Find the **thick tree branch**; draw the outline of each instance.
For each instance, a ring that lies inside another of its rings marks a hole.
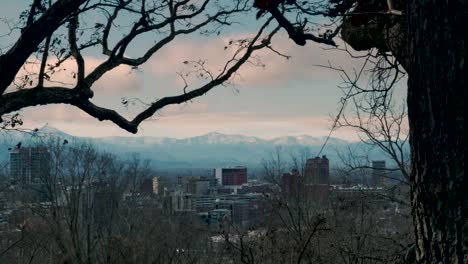
[[[51,88],[35,89],[37,88],[19,90],[14,92],[8,93],[0,97],[0,115],[20,110],[26,107],[51,104],[59,104],[59,103],[76,105],[78,101],[83,101],[92,97],[92,91],[83,89],[79,87],[72,89],[60,87],[49,87]]]
[[[45,69],[48,57],[48,56],[50,45],[51,37],[53,36],[48,36],[45,43],[44,50],[42,58],[39,72],[38,77],[38,87],[43,87],[44,80],[45,74]]]
[[[102,46],[103,50],[102,53],[106,55],[110,55],[111,54],[111,50],[109,48],[108,40],[112,25],[117,17],[119,13],[119,11],[125,6],[120,6],[115,8],[112,14],[107,20],[106,26],[105,27],[103,31],[102,40]]]
[[[0,71],[1,75],[0,82],[0,95],[4,92],[13,81],[18,72],[32,53],[36,51],[40,43],[54,32],[58,27],[62,25],[64,20],[70,16],[73,12],[77,10],[80,5],[87,1],[85,0],[61,0],[56,2],[38,19],[30,25],[26,27],[13,47],[4,54],[0,56]]]
[[[31,5],[31,9],[30,9],[26,23],[26,26],[28,26],[32,24],[34,20],[35,15],[39,12],[36,11],[43,11],[45,10],[43,6],[42,5],[41,0],[34,0],[32,4]]]
[[[78,85],[84,80],[85,68],[85,63],[83,58],[79,50],[77,43],[77,39],[76,32],[79,24],[77,14],[70,19],[68,31],[68,39],[70,47],[70,53],[76,61],[77,67],[77,85]]]

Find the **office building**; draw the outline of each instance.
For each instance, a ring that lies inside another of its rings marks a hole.
[[[329,183],[329,161],[327,157],[326,156],[322,156],[322,158],[318,157],[306,160],[305,179],[306,183],[309,184],[319,184],[328,185]]]
[[[41,183],[44,178],[48,175],[50,168],[50,154],[47,148],[41,147],[25,147],[23,148],[16,148],[10,152],[10,173],[12,180],[14,184],[19,184],[23,185],[32,184],[37,184]]]
[[[371,186],[377,187],[378,186],[383,186],[387,173],[385,160],[376,160],[372,161],[372,169],[371,182]]]
[[[153,194],[159,195],[161,192],[161,187],[162,187],[160,178],[158,177],[153,177],[152,184]]]
[[[170,207],[172,212],[181,211],[189,211],[193,210],[193,199],[192,194],[188,194],[181,192],[175,192],[170,195]]]
[[[218,179],[218,184],[229,187],[241,186],[242,184],[247,183],[247,168],[243,166],[235,166],[237,167],[219,168],[215,169],[215,178]]]
[[[154,180],[150,178],[145,178],[141,180],[140,185],[140,192],[146,194],[152,194],[154,189],[154,187],[153,189]]]
[[[190,177],[185,181],[184,186],[184,192],[194,194],[207,194],[209,190],[210,186],[210,182],[207,180],[203,178]]]
[[[287,173],[283,173],[281,180],[282,180],[282,189],[285,194],[290,195],[295,194],[298,192],[299,188],[299,174],[297,170],[291,170],[293,171]]]

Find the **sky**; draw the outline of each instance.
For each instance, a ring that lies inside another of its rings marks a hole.
[[[75,107],[64,105],[36,106],[25,109],[22,114],[26,127],[36,127],[51,126],[73,135],[91,137],[120,136],[148,136],[181,138],[201,135],[214,131],[229,134],[243,134],[267,139],[287,135],[300,135],[323,136],[328,134],[332,124],[332,120],[338,111],[342,91],[337,87],[342,81],[338,72],[318,66],[331,64],[351,71],[354,67],[359,68],[363,60],[352,59],[345,51],[331,50],[325,46],[310,42],[304,47],[297,46],[282,32],[273,39],[273,48],[292,57],[288,60],[266,49],[257,54],[265,67],[243,66],[230,85],[217,87],[204,96],[183,104],[168,106],[140,126],[138,134],[132,135],[110,122],[100,122]],[[142,110],[143,105],[137,101],[126,108],[121,105],[121,97],[136,98],[144,102],[151,102],[166,95],[175,95],[182,92],[184,84],[176,72],[187,72],[190,66],[181,62],[201,59],[206,61],[206,67],[215,71],[221,68],[230,52],[223,49],[230,39],[246,36],[254,28],[246,21],[217,36],[203,37],[196,35],[187,38],[179,38],[159,51],[143,66],[136,71],[124,66],[110,72],[94,85],[95,96],[92,101],[99,105],[115,109],[124,116],[131,117]],[[18,1],[10,0],[0,8],[0,48],[15,40],[14,36],[3,36],[8,30],[6,22],[13,22],[29,1],[24,0]],[[87,73],[102,61],[102,56],[92,53],[85,54]],[[136,54],[152,43],[150,39],[142,39],[128,51]],[[348,130],[337,130],[332,136],[348,139],[356,139],[355,132]],[[71,79],[67,72],[57,76],[61,80]],[[192,80],[190,88],[195,88],[200,84],[200,80]],[[93,23],[93,16],[85,18]],[[70,61],[70,69],[75,66]]]

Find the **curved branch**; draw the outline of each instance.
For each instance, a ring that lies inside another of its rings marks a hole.
[[[78,15],[74,15],[70,20],[69,24],[68,37],[70,48],[70,53],[74,58],[76,60],[77,66],[77,83],[79,84],[84,80],[85,68],[85,63],[83,58],[78,47],[77,42],[76,30],[77,30],[79,24],[78,19]]]

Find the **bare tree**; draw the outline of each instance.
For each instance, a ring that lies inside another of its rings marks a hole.
[[[414,228],[418,263],[448,262],[463,263],[467,261],[468,251],[466,242],[468,221],[466,216],[468,203],[464,193],[466,178],[464,174],[464,116],[463,101],[466,84],[466,47],[467,31],[460,26],[466,23],[467,1],[453,1],[442,4],[433,0],[415,1],[344,1],[331,1],[330,15],[336,16],[343,40],[355,50],[369,51],[367,58],[377,58],[390,64],[387,69],[377,66],[379,79],[390,85],[372,87],[371,92],[375,93],[375,104],[379,104],[398,78],[387,70],[404,71],[408,73],[408,100],[409,138],[411,150],[411,167],[410,178]],[[310,11],[308,2],[284,1],[264,1],[268,3],[260,7],[271,14],[288,33],[296,44],[305,45],[308,36],[298,27],[293,27],[303,21],[306,25],[316,13]],[[294,24],[288,21],[291,12],[297,14],[298,21]],[[397,10],[402,12],[392,12],[389,2],[398,4]],[[429,29],[432,34],[425,34]]]
[[[386,168],[382,168],[384,177],[406,184],[410,183],[410,160],[408,140],[409,132],[407,121],[407,113],[405,105],[395,105],[392,101],[392,97],[388,95],[387,99],[381,107],[375,108],[366,104],[358,102],[356,97],[351,98],[352,108],[352,114],[343,111],[337,121],[336,128],[351,128],[357,132],[361,143],[369,148],[360,151],[354,147],[348,147],[344,153],[338,153],[340,158],[343,163],[349,170],[366,169],[375,169],[370,166],[370,162],[369,151],[375,148],[383,153],[391,161],[390,167]],[[404,177],[393,177],[383,172],[396,172]],[[365,100],[366,98],[360,99]]]
[[[151,161],[147,159],[147,160],[142,161],[139,157],[138,153],[132,153],[128,161],[127,160],[126,176],[127,180],[126,181],[128,185],[133,196],[137,193],[142,179],[147,178],[152,175],[152,171],[150,165]]]
[[[320,262],[321,256],[319,249],[324,246],[316,240],[330,230],[327,222],[327,218],[324,213],[327,209],[326,201],[315,195],[308,186],[304,178],[306,169],[306,161],[310,156],[310,152],[307,148],[295,150],[277,147],[273,152],[271,159],[263,162],[265,178],[271,180],[277,186],[266,198],[269,210],[269,215],[259,227],[258,238],[252,239],[260,249],[266,251],[271,257],[272,263],[301,263]],[[284,177],[292,177],[286,184]],[[265,255],[259,258],[264,259]]]
[[[274,256],[272,262],[285,263],[387,263],[404,262],[412,236],[410,231],[411,227],[409,201],[400,196],[391,189],[385,191],[380,188],[368,188],[358,184],[331,189],[326,197],[320,197],[315,189],[309,187],[304,179],[307,158],[311,156],[307,150],[295,152],[286,157],[288,153],[285,149],[277,148],[273,153],[271,160],[264,162],[265,172],[267,179],[280,179],[281,175],[275,175],[279,168],[292,168],[296,174],[296,188],[287,188],[286,183],[279,180],[273,181],[279,188],[267,197],[271,210],[268,216],[269,221],[262,222],[256,229],[256,237],[245,232],[233,240],[235,252],[245,254],[245,263],[252,263],[251,259],[258,259],[256,251],[258,247]],[[362,173],[361,167],[356,167],[351,171],[347,169],[347,173]]]
[[[10,249],[14,252],[18,252],[13,259],[18,263],[26,262],[35,263],[65,262],[70,263],[93,263],[96,255],[105,252],[102,246],[114,235],[117,210],[123,188],[119,184],[122,168],[114,157],[107,154],[100,154],[89,144],[71,146],[64,144],[62,139],[53,139],[40,146],[48,150],[42,154],[47,155],[44,160],[47,164],[41,164],[42,169],[48,171],[43,176],[40,183],[34,185],[28,192],[37,192],[35,199],[22,200],[26,208],[17,208],[24,212],[21,234],[23,241]]]

